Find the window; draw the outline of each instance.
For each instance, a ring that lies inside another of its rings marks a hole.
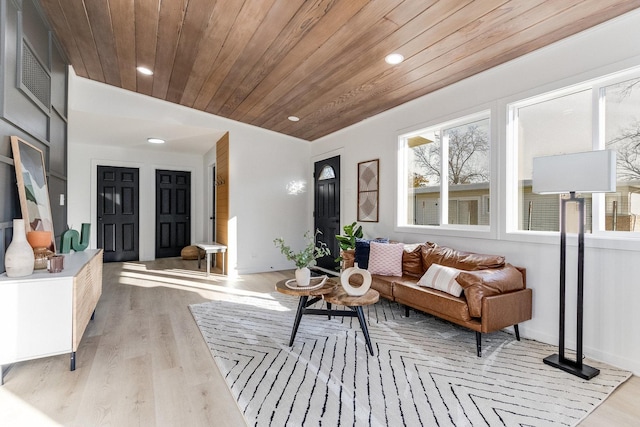
[[[602,87],[600,91],[604,113],[604,136],[606,148],[616,149],[617,155],[617,193],[605,195],[605,231],[619,231],[636,232],[640,231],[640,77]]]
[[[532,194],[532,161],[534,157],[604,149],[609,148],[617,151],[617,192],[609,194],[583,194],[585,201],[585,232],[597,233],[609,231],[640,232],[640,74],[637,70],[634,75],[614,76],[513,104],[509,108],[511,120],[511,147],[515,149],[513,179],[517,179],[517,214],[516,229],[527,231],[559,231],[559,201],[562,196]],[[577,227],[577,212],[568,205],[567,231],[574,232]],[[575,215],[576,221],[570,220]]]
[[[445,123],[400,136],[401,174],[404,184],[401,192],[405,208],[400,221],[400,225],[412,225],[435,226],[451,225],[456,227],[475,226],[489,226],[489,209],[485,204],[489,201],[490,189],[490,121],[488,112]]]
[[[320,172],[318,180],[323,180],[334,179],[335,177],[335,172],[333,168],[329,165],[325,165]]]
[[[587,89],[534,99],[513,108],[515,131],[517,137],[518,159],[518,209],[519,217],[518,230],[549,231],[559,231],[559,195],[542,195],[532,193],[532,166],[534,157],[588,151],[592,150],[592,117],[591,106],[592,100],[591,89]]]

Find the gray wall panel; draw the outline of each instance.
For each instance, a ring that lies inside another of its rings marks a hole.
[[[0,260],[0,272],[4,272],[4,252],[11,239],[11,220],[21,216],[9,135],[16,135],[42,150],[44,155],[48,176],[49,190],[56,242],[67,227],[67,214],[66,207],[59,204],[61,193],[66,200],[67,188],[66,177],[67,167],[66,163],[67,127],[66,119],[67,109],[67,64],[39,11],[39,6],[32,0],[15,1],[11,0],[0,0],[0,61],[3,71],[0,81]],[[33,53],[39,61],[41,75],[51,79],[49,93],[45,92],[45,104],[42,103],[42,96],[38,97],[21,88],[18,78],[20,51],[23,41],[20,31],[21,27]],[[54,112],[50,107],[51,103],[56,107]]]

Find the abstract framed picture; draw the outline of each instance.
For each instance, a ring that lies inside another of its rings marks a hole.
[[[11,136],[11,143],[22,216],[24,220],[26,231],[51,231],[52,240],[49,249],[55,251],[55,237],[46,176],[43,152],[34,146],[16,136]]]
[[[379,184],[379,159],[376,159],[358,163],[358,208],[357,221],[362,222],[378,222],[379,207],[378,206]]]

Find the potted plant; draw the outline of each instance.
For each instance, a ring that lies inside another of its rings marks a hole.
[[[316,242],[316,238],[318,234],[322,234],[320,230],[316,230],[315,234],[311,236],[311,232],[307,231],[304,236],[307,243],[304,249],[298,252],[294,252],[290,247],[286,245],[282,237],[274,239],[274,245],[279,248],[282,254],[289,260],[294,262],[297,268],[295,272],[296,281],[299,286],[309,286],[310,278],[310,272],[309,267],[315,266],[317,259],[330,254],[330,250],[324,242]]]
[[[363,238],[362,226],[358,225],[356,221],[351,224],[343,226],[344,234],[335,236],[338,241],[341,251],[341,255],[336,260],[336,262],[343,262],[343,252],[349,250],[355,249],[356,243],[356,238]]]

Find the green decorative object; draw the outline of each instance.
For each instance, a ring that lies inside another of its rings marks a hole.
[[[286,245],[282,237],[274,239],[274,245],[279,248],[282,254],[285,255],[286,259],[295,262],[297,268],[312,267],[316,265],[316,259],[323,257],[330,254],[330,251],[325,243],[321,241],[316,241],[317,235],[322,234],[320,230],[316,230],[315,234],[312,235],[310,231],[307,231],[304,236],[307,244],[306,244],[305,248],[298,252],[293,251],[290,247]]]
[[[81,237],[79,232],[75,230],[70,229],[66,231],[62,234],[61,242],[61,246],[60,253],[69,253],[72,248],[75,252],[84,251],[88,247],[90,236],[90,223],[83,223],[81,230]]]
[[[357,222],[352,222],[354,223],[343,226],[344,234],[335,236],[338,241],[341,251],[355,249],[356,238],[363,238],[362,226],[358,225],[357,226]],[[340,256],[334,261],[340,262],[344,259]]]

